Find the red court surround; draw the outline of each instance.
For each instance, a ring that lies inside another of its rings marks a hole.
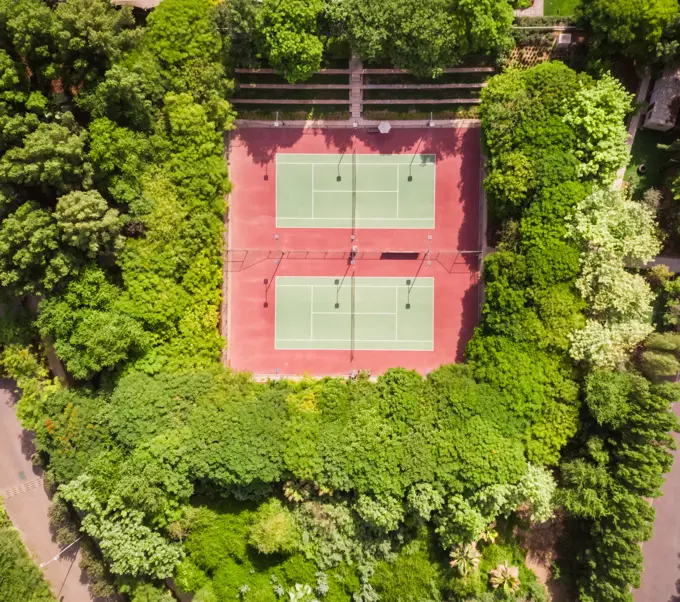
[[[352,370],[369,370],[375,375],[395,366],[403,366],[425,373],[445,363],[460,361],[478,318],[478,257],[456,252],[477,250],[479,245],[480,131],[478,127],[464,128],[394,129],[387,135],[350,130],[242,129],[232,134],[230,149],[230,171],[233,188],[230,201],[229,251],[226,255],[228,294],[227,362],[233,369],[250,371],[258,375],[347,375]],[[420,267],[418,276],[435,278],[435,306],[434,351],[356,351],[274,350],[275,276],[342,276],[348,268],[347,256],[353,243],[360,253],[353,269],[355,276],[414,277]],[[297,229],[276,227],[276,153],[338,153],[351,152],[381,154],[435,154],[437,159],[435,190],[435,229],[357,229],[354,244],[350,239],[351,229]],[[427,260],[379,260],[379,253],[386,251],[419,251],[423,257],[428,247],[427,235],[432,234],[430,265]],[[276,244],[287,255],[275,265]]]

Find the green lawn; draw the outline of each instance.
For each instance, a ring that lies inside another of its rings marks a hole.
[[[579,4],[580,0],[545,0],[544,11],[544,16],[573,16],[576,6]]]
[[[641,196],[644,191],[651,187],[661,187],[663,183],[663,178],[669,155],[664,151],[657,148],[657,144],[671,144],[678,135],[674,132],[659,132],[652,130],[640,129],[636,135],[632,150],[630,163],[626,171],[625,179],[630,183],[636,196]],[[644,174],[638,174],[638,167],[643,164],[648,168]]]

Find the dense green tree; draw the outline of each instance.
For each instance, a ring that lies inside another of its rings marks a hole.
[[[60,236],[58,224],[50,211],[41,208],[35,203],[28,202],[22,205],[13,213],[0,222],[0,281],[3,286],[21,295],[27,293],[53,289],[58,284],[77,270],[78,261],[73,255],[60,249]]]
[[[160,5],[148,17],[147,43],[151,51],[166,68],[181,68],[189,62],[201,59],[218,61],[220,57],[221,41],[214,26],[211,3],[204,0],[170,0]]]
[[[333,20],[342,24],[352,44],[364,59],[372,61],[386,59],[390,60],[398,67],[405,68],[420,76],[435,77],[441,74],[443,68],[457,63],[468,54],[486,52],[494,54],[503,53],[511,49],[510,27],[512,20],[512,9],[506,1],[471,2],[467,0],[435,0],[425,3],[408,0],[390,0],[386,2],[374,0],[341,0],[328,3],[327,11]]]
[[[75,191],[59,198],[54,214],[64,244],[84,252],[87,257],[92,259],[102,254],[115,252],[121,249],[123,242],[120,232],[122,227],[122,220],[117,210],[109,208],[104,198],[96,191]]]
[[[654,333],[647,338],[644,343],[644,348],[640,356],[639,367],[643,374],[653,381],[657,381],[676,376],[680,371],[680,334],[673,332],[671,333]]]
[[[158,533],[144,524],[144,516],[140,511],[118,507],[113,502],[107,507],[101,503],[89,486],[89,478],[84,475],[60,488],[61,495],[78,509],[87,513],[82,522],[82,529],[91,536],[97,538],[103,554],[109,560],[112,573],[122,575],[147,575],[156,579],[168,578],[183,555],[179,544],[170,543]]]
[[[120,57],[122,52],[130,48],[133,40],[134,32],[131,28],[134,24],[131,7],[114,7],[105,0],[67,0],[58,4],[54,13],[53,34],[57,49],[57,56],[62,66],[62,82],[65,88],[87,85],[100,77]]]
[[[75,378],[86,379],[103,370],[114,368],[144,347],[146,337],[140,324],[133,318],[116,309],[116,302],[121,290],[108,282],[103,272],[99,268],[90,267],[68,285],[61,295],[49,297],[41,302],[38,324],[42,334],[52,336],[55,341],[55,348],[59,356],[65,363],[67,369]]]
[[[648,61],[654,58],[656,49],[664,30],[679,10],[677,0],[589,0],[578,5],[577,14],[585,23],[590,31],[595,48],[601,55],[614,52],[623,54],[642,61]]]
[[[56,58],[56,42],[53,37],[54,12],[41,0],[1,0],[0,5],[0,44],[17,60],[25,60],[31,71],[33,77],[38,78],[38,88],[44,91],[49,87],[49,82],[59,74],[58,60]]]
[[[90,112],[93,118],[108,118],[122,126],[126,126],[134,129],[147,130],[151,128],[154,111],[152,102],[149,97],[152,93],[148,88],[144,79],[140,74],[119,64],[114,64],[111,69],[107,71],[104,78],[91,93],[81,93],[76,98],[76,103]]]
[[[35,191],[48,196],[63,194],[79,188],[90,188],[92,184],[92,166],[86,159],[86,150],[87,132],[79,128],[70,112],[60,114],[58,122],[42,123],[24,138],[21,145],[8,150],[0,160],[0,182]]]
[[[116,123],[106,118],[92,120],[89,128],[90,142],[89,157],[93,163],[96,179],[104,185],[113,199],[119,204],[128,205],[129,213],[134,217],[145,209],[140,199],[142,186],[140,180],[140,176],[144,168],[144,162],[148,158],[151,146],[149,140],[145,135],[124,127],[117,126]]]
[[[289,82],[293,83],[307,79],[320,68],[323,45],[317,34],[317,20],[322,9],[322,0],[265,0],[257,16],[258,29],[262,38],[262,44],[270,62]]]
[[[675,444],[670,432],[678,429],[677,420],[670,410],[670,403],[679,394],[669,385],[654,386],[637,374],[595,371],[589,376],[586,383],[586,404],[591,417],[584,446],[579,455],[563,464],[561,500],[568,513],[577,520],[573,543],[578,549],[575,553],[580,599],[592,602],[603,599],[625,602],[632,601],[631,586],[639,588],[642,559],[639,543],[651,537],[654,510],[646,498],[659,496],[664,473],[670,469]]]

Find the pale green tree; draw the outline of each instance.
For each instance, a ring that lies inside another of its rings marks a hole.
[[[641,341],[645,339],[654,329],[651,323],[630,321],[621,323],[604,324],[595,320],[588,320],[585,328],[572,332],[569,337],[571,342],[570,355],[574,360],[587,362],[592,368],[615,369],[623,366],[631,353]]]
[[[600,181],[613,181],[616,171],[630,160],[627,144],[627,133],[624,123],[625,116],[631,111],[632,95],[627,92],[621,83],[609,74],[605,74],[601,79],[591,83],[581,82],[579,89],[565,99],[565,107],[564,121],[573,128],[576,134],[575,154],[581,162],[578,170],[582,176],[597,175]]]
[[[109,208],[106,201],[98,191],[75,191],[59,198],[55,210],[55,216],[61,235],[63,243],[81,250],[90,258],[95,258],[99,255],[118,251],[122,248],[123,240],[120,234],[123,222],[119,213],[116,209]]]
[[[64,500],[71,502],[75,508],[84,513],[80,528],[90,536],[96,538],[104,556],[108,560],[111,572],[118,575],[128,575],[136,577],[148,576],[154,579],[164,579],[171,576],[176,565],[182,559],[183,551],[179,544],[170,542],[159,533],[148,527],[144,522],[144,514],[138,510],[126,507],[122,500],[113,498],[108,500],[108,504],[102,504],[91,487],[91,477],[85,474],[59,488]]]
[[[642,267],[660,252],[661,245],[658,237],[655,213],[646,205],[629,199],[622,192],[615,190],[597,189],[577,205],[570,229],[571,236],[579,242],[584,253],[590,252],[607,257],[633,267]]]
[[[265,554],[284,553],[291,553],[300,545],[300,534],[293,515],[278,499],[273,498],[260,506],[254,517],[254,521],[249,534],[249,543],[260,552]]]

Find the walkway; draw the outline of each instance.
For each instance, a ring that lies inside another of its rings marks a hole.
[[[643,543],[644,565],[641,587],[633,592],[635,602],[680,602],[680,568],[679,564],[680,548],[680,514],[678,510],[678,500],[680,500],[680,451],[676,450],[674,454],[675,462],[662,487],[662,497],[656,499],[652,502],[656,510],[656,517],[653,536],[648,542]],[[680,404],[675,403],[673,409],[674,413],[680,418]],[[680,434],[674,434],[675,441],[680,447]]]
[[[514,13],[516,17],[532,17],[543,16],[544,12],[544,0],[534,0],[532,6],[524,9],[516,9]]]
[[[353,121],[357,122],[361,119],[363,95],[362,88],[362,77],[363,67],[362,62],[358,55],[353,54],[349,62],[350,76],[350,116]]]
[[[636,134],[639,128],[640,122],[646,110],[643,104],[646,100],[651,82],[651,72],[648,68],[644,73],[636,95],[635,102],[639,107],[635,113],[630,119],[627,130],[628,134],[627,142],[628,146],[628,151],[631,153]],[[617,190],[623,186],[627,164],[618,170],[616,179],[612,187]]]
[[[52,537],[47,514],[51,503],[42,485],[42,471],[32,465],[30,458],[34,450],[32,434],[22,429],[15,415],[16,398],[13,381],[0,378],[0,490],[7,512],[15,527],[19,530],[27,548],[38,564],[47,562],[59,553],[60,548]],[[89,602],[93,601],[78,565],[78,544],[62,557],[44,568],[44,573],[59,602]]]
[[[648,267],[659,265],[665,265],[669,268],[671,272],[680,273],[680,257],[675,257],[657,256],[653,261],[648,264],[647,263]]]

